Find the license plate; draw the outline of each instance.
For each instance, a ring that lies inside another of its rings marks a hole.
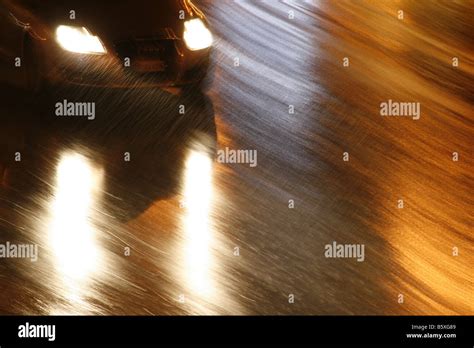
[[[166,65],[163,61],[156,59],[135,59],[135,62],[132,61],[132,64],[137,71],[144,72],[160,72],[165,70],[166,69]]]

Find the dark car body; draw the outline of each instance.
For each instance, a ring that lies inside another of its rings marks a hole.
[[[210,48],[191,51],[183,41],[184,23],[189,20],[199,18],[208,26],[204,14],[189,0],[19,0],[0,0],[0,74],[9,81],[16,83],[36,86],[39,80],[55,84],[69,84],[105,87],[123,87],[181,85],[200,82],[205,76],[209,62]],[[55,30],[61,25],[84,27],[91,33],[99,38],[106,50],[106,54],[84,54],[66,51],[60,46],[55,37]],[[20,66],[14,64],[20,56]]]

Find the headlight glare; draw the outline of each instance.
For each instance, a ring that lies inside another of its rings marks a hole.
[[[185,28],[184,33],[184,40],[188,48],[192,51],[202,50],[211,46],[213,42],[213,38],[211,33],[204,23],[201,19],[192,19],[184,23]]]
[[[97,36],[93,36],[85,27],[79,27],[60,25],[56,30],[56,39],[59,45],[65,50],[76,53],[89,54],[105,54],[106,50],[100,40]]]

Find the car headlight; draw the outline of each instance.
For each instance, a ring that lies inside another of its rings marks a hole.
[[[207,48],[211,46],[213,42],[213,38],[211,33],[204,23],[201,19],[192,19],[184,23],[184,40],[188,48],[192,51],[200,50]]]
[[[56,39],[60,46],[64,49],[68,51],[76,53],[91,54],[105,54],[106,50],[100,40],[97,36],[93,36],[85,27],[79,27],[60,25],[56,30]]]

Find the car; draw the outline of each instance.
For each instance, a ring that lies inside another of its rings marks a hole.
[[[0,0],[0,79],[24,87],[33,92],[41,91],[47,85],[71,85],[118,88],[169,86],[199,86],[207,75],[213,41],[213,37],[205,14],[190,0],[132,0]]]

